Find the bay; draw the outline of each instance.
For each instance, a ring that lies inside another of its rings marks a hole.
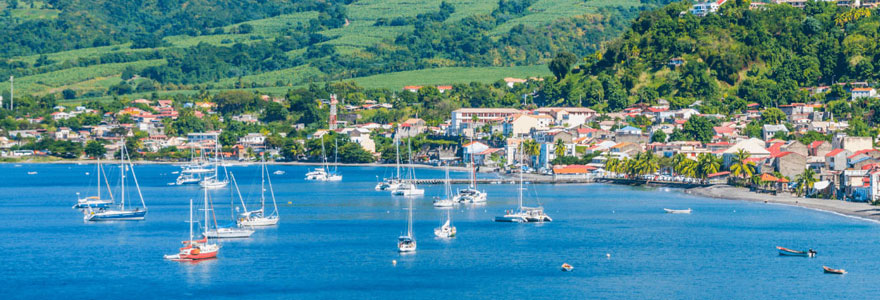
[[[341,167],[344,181],[321,183],[303,181],[306,166],[269,166],[270,171],[283,170],[287,174],[271,176],[282,219],[279,226],[259,230],[249,239],[225,241],[218,259],[194,264],[164,261],[162,255],[174,253],[188,234],[189,199],[202,201],[198,186],[168,186],[179,168],[168,165],[135,166],[149,211],[145,222],[84,223],[80,212],[72,209],[77,192],[95,194],[94,166],[66,164],[0,165],[0,278],[5,279],[0,291],[7,298],[177,298],[200,296],[215,298],[359,298],[408,299],[525,297],[530,298],[766,299],[873,298],[879,292],[880,262],[873,256],[880,242],[876,223],[823,212],[778,205],[703,198],[684,194],[680,190],[591,184],[575,185],[527,185],[526,205],[542,205],[555,222],[540,224],[492,223],[493,217],[517,206],[516,186],[504,184],[481,185],[490,195],[487,205],[456,207],[453,216],[459,235],[451,240],[434,239],[432,229],[440,225],[446,211],[431,207],[431,196],[441,196],[443,185],[426,185],[426,197],[415,198],[415,233],[419,251],[408,255],[397,254],[396,239],[406,228],[406,199],[373,190],[377,177],[391,176],[391,167]],[[230,167],[250,207],[259,199],[259,167]],[[211,192],[219,222],[231,222],[230,188]],[[779,257],[776,245],[798,249],[817,249],[817,258]],[[443,178],[443,170],[418,169],[418,178]],[[842,276],[822,274],[821,265],[845,269],[850,273]],[[691,215],[665,214],[663,208],[693,208]],[[567,274],[559,270],[564,261],[576,267]],[[108,166],[111,183],[118,169]],[[466,178],[467,173],[454,173],[453,177]],[[129,187],[128,200],[137,199]]]

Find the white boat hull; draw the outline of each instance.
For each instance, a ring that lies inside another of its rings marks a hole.
[[[278,224],[280,218],[273,218],[256,217],[248,219],[241,219],[238,224],[241,226],[261,227],[264,226],[273,226]]]
[[[198,184],[203,188],[208,189],[218,189],[226,187],[229,183],[226,181],[202,181]]]
[[[203,233],[203,236],[210,238],[247,238],[251,236],[255,232],[254,230],[235,228],[218,228],[220,229],[210,230]]]

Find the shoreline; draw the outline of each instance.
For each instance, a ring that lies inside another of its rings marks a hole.
[[[19,164],[23,165],[28,164],[74,164],[78,165],[87,164],[94,164],[96,160],[58,160],[54,161],[30,161],[8,162],[0,162],[0,164],[14,165]],[[351,167],[387,167],[394,168],[395,164],[369,163],[354,163],[350,164],[344,163],[327,163],[328,166]],[[297,166],[321,166],[322,162],[283,162],[267,161],[266,165]],[[135,165],[182,165],[189,162],[157,161],[136,160],[130,162]],[[421,164],[405,164],[401,163],[400,168],[409,168],[411,167],[423,169],[444,169],[445,167],[441,166]],[[228,161],[224,163],[234,166],[246,166],[260,164],[256,161],[252,162]],[[450,171],[463,172],[470,171],[470,168],[458,166],[449,166]],[[490,173],[495,171],[487,168],[482,168],[478,173]],[[108,162],[108,160],[101,160],[104,162]]]
[[[779,196],[775,196],[767,194],[759,194],[750,191],[746,188],[723,185],[688,189],[683,192],[687,194],[712,198],[737,201],[761,202],[771,204],[784,205],[798,207],[830,213],[871,222],[880,223],[880,207],[861,202],[849,202],[840,200],[811,198],[801,198],[787,195]]]

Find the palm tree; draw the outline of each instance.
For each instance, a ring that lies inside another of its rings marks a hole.
[[[743,149],[739,149],[734,155],[732,159],[732,163],[729,168],[733,176],[742,178],[746,178],[750,177],[755,174],[756,167],[754,163],[755,162],[747,161],[751,154]]]
[[[800,196],[802,192],[806,192],[810,189],[812,189],[815,182],[817,181],[815,177],[816,174],[814,170],[810,168],[806,168],[802,174],[797,175],[796,180],[798,184],[797,189],[797,195]]]
[[[605,171],[617,173],[617,169],[619,168],[620,164],[620,160],[616,158],[610,158],[610,157],[606,159],[605,164]]]
[[[557,158],[560,158],[565,156],[566,152],[566,147],[565,142],[561,139],[560,139],[556,141],[555,146],[555,154]]]
[[[698,174],[700,178],[705,179],[710,174],[716,173],[720,170],[722,162],[718,157],[712,154],[705,153],[698,155]]]
[[[529,160],[534,164],[534,159],[532,158],[540,154],[540,146],[536,141],[532,140],[526,140],[523,144],[523,153],[529,156]]]
[[[692,178],[697,176],[699,168],[698,162],[690,159],[684,159],[680,164],[676,166],[676,172],[681,175]]]

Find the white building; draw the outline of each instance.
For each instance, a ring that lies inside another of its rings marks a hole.
[[[719,0],[715,1],[710,1],[699,3],[694,4],[691,9],[690,12],[695,15],[701,17],[708,15],[710,13],[715,13],[719,8],[726,0]]]
[[[875,98],[877,97],[877,93],[876,89],[872,88],[854,88],[853,87],[852,92],[851,100],[855,101],[856,99],[861,98]]]
[[[500,123],[505,119],[514,115],[523,113],[520,110],[511,108],[461,108],[452,112],[451,117],[451,125],[448,131],[448,135],[462,135],[463,130],[467,129],[471,129],[480,125],[490,123]],[[476,123],[473,122],[476,117]]]

